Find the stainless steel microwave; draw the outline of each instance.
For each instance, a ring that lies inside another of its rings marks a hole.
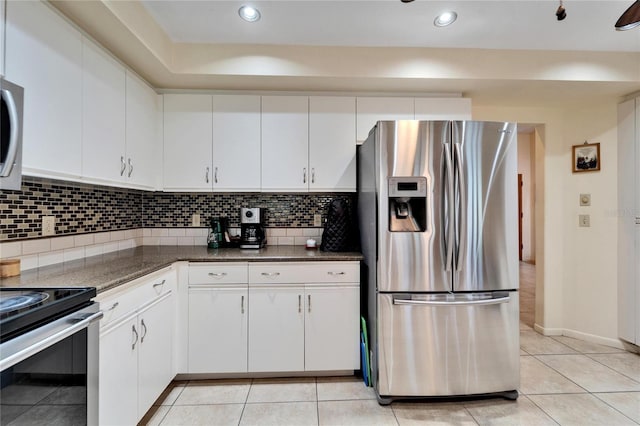
[[[0,79],[0,96],[1,100],[0,121],[0,190],[20,190],[21,186],[22,170],[22,142],[23,120],[23,109],[24,89],[4,79]]]

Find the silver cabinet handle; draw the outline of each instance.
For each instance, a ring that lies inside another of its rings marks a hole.
[[[18,136],[19,128],[17,108],[12,93],[8,90],[2,90],[0,93],[0,97],[4,98],[5,100],[9,117],[10,127],[10,132],[8,144],[8,149],[6,153],[6,157],[4,163],[0,169],[0,176],[5,177],[9,176],[15,164],[18,151]]]
[[[636,217],[635,219],[635,223],[636,225],[640,225],[640,217]]]
[[[128,163],[129,169],[127,177],[131,177],[133,170],[133,165],[130,157],[128,160]]]
[[[214,170],[214,183],[218,183],[218,167],[215,167]]]
[[[139,336],[137,331],[134,324],[133,326],[132,324],[132,332],[135,336],[134,342],[133,342],[132,346],[132,350],[134,350],[138,340]]]
[[[243,314],[245,313],[244,302],[245,297],[243,294],[241,297],[241,313]]]
[[[121,156],[121,165],[120,176],[123,176],[126,169],[126,164],[124,156]]]
[[[338,276],[345,275],[345,272],[343,271],[336,272],[332,271],[327,272],[329,275],[334,276]]]
[[[206,167],[205,178],[206,183],[209,183],[209,177],[210,167]]]
[[[302,296],[300,295],[298,295],[298,312],[301,313],[302,311],[302,305],[301,307],[302,300]]]
[[[109,311],[114,310],[119,304],[119,302],[115,302],[108,310]]]
[[[308,295],[308,313],[311,313],[311,295]]]
[[[159,286],[163,286],[165,284],[166,280],[167,279],[163,279],[160,283],[153,284],[153,288],[155,288]]]
[[[262,272],[261,275],[269,277],[276,277],[280,275],[280,273],[278,272]]]
[[[315,168],[312,168],[311,171],[311,183],[315,183]]]
[[[306,183],[307,181],[307,169],[305,168],[303,168],[303,183]]]
[[[209,276],[216,278],[221,278],[227,275],[227,273],[225,272],[217,273],[209,272],[208,275]]]
[[[140,342],[143,343],[144,341],[144,339],[147,333],[147,327],[144,321],[144,319],[142,319],[141,322],[141,326],[143,329],[143,333],[141,337]]]

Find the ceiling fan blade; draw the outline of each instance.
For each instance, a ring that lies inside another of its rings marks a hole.
[[[640,25],[640,0],[636,0],[619,18],[615,25],[616,30],[625,31],[623,30],[628,30]]]

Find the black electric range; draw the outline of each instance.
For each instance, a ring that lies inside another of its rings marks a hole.
[[[16,288],[0,287],[0,342],[4,342],[72,312],[79,310],[93,303],[91,299],[97,295],[95,287],[53,288]]]

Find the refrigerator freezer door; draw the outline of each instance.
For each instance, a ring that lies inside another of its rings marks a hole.
[[[441,142],[450,138],[450,122],[444,121],[384,121],[377,124],[376,142],[379,148],[374,161],[379,172],[376,176],[378,223],[377,221],[379,273],[378,292],[409,292],[452,291],[451,267],[447,268],[447,244],[453,244],[453,233],[445,232],[453,226],[445,219],[449,213],[445,197],[453,192],[452,165],[448,170],[446,165],[453,163],[446,160],[445,145]],[[417,190],[416,195],[423,204],[425,229],[417,232],[412,228],[404,232],[392,232],[391,216],[400,214],[391,210],[400,202],[412,204],[416,198],[405,194],[401,198],[388,188],[396,184],[403,184],[403,180],[414,182],[417,178],[426,180],[426,194]],[[366,182],[361,182],[362,187],[367,186]]]
[[[519,350],[518,292],[496,292],[491,293],[441,294],[379,294],[378,349],[378,374],[377,391],[381,397],[419,397],[469,395],[511,391],[519,388]]]
[[[455,203],[457,245],[454,256],[454,291],[485,291],[518,289],[518,248],[517,157],[517,132],[515,123],[463,121],[453,122],[452,129],[454,168],[457,192]]]

